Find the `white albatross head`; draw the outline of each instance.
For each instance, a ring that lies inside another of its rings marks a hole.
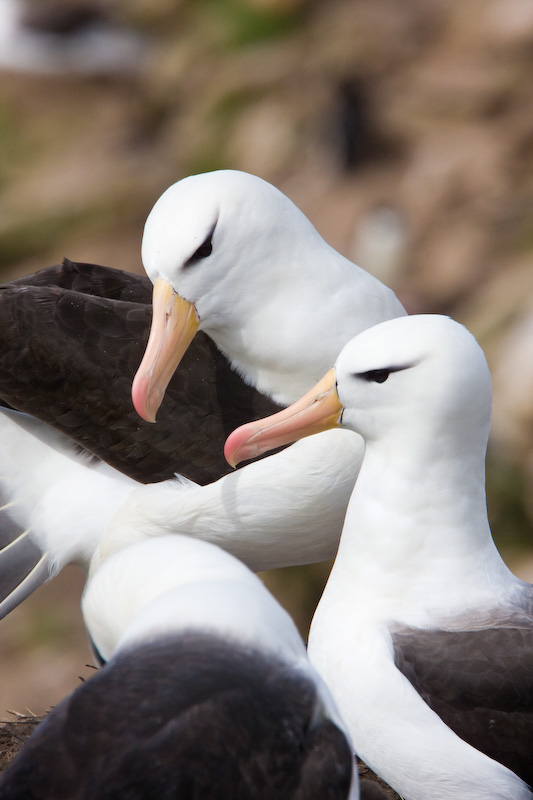
[[[285,405],[295,399],[319,378],[346,342],[361,330],[383,320],[406,314],[393,292],[363,270],[337,253],[322,239],[305,215],[278,189],[256,176],[231,169],[187,177],[168,188],[155,204],[146,222],[142,245],[143,266],[154,284],[153,323],[146,353],[134,381],[132,397],[140,416],[153,422],[169,381],[198,328],[206,331],[247,381]]]
[[[343,348],[335,365],[319,383],[297,402],[275,415],[240,427],[228,438],[225,448],[226,458],[232,465],[307,436],[333,427],[344,427],[359,433],[367,443],[378,440],[399,441],[404,447],[413,447],[417,441],[432,442],[437,449],[447,448],[452,440],[467,447],[475,442],[483,450],[488,437],[491,408],[491,384],[489,370],[482,349],[466,328],[447,317],[439,315],[418,315],[389,320],[360,333]]]

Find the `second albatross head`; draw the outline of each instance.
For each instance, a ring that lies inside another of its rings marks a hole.
[[[226,459],[233,465],[309,435],[335,427],[349,428],[362,435],[367,443],[380,440],[391,446],[415,447],[419,444],[432,442],[437,452],[450,447],[453,439],[461,447],[477,444],[481,450],[485,449],[490,423],[491,401],[490,374],[483,352],[473,336],[461,324],[441,315],[418,315],[386,321],[359,334],[344,347],[335,365],[316,386],[293,405],[270,417],[242,426],[232,433],[225,445]]]

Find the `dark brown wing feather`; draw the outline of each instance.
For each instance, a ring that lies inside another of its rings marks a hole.
[[[166,479],[178,473],[202,485],[217,479],[230,470],[223,456],[224,441],[230,432],[240,424],[274,412],[280,407],[245,383],[205,333],[196,336],[168,388],[155,425],[145,422],[136,414],[131,401],[131,383],[146,346],[151,319],[151,284],[147,278],[103,267],[66,261],[63,265],[52,267],[0,287],[0,396],[5,404],[30,414],[64,432],[86,450],[139,481],[147,483]]]
[[[80,293],[122,301],[126,301],[150,305],[152,298],[152,283],[146,275],[139,275],[103,266],[87,263],[73,262],[65,258],[62,264],[44,268],[33,274],[16,279],[4,284],[2,288],[7,288],[19,286],[50,287],[55,287],[72,290]]]
[[[463,739],[473,746],[509,768],[529,784],[533,784],[533,626],[525,627],[521,624],[515,627],[498,626],[484,630],[455,632],[439,631],[403,630],[393,635],[396,664],[431,708]]]

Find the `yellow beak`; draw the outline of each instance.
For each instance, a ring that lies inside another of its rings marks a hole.
[[[152,323],[146,351],[132,384],[132,401],[137,412],[145,421],[154,422],[169,382],[199,327],[199,321],[194,305],[180,297],[166,280],[158,278],[153,287],[153,312]]]
[[[225,458],[231,466],[235,466],[242,461],[250,459],[283,445],[291,443],[310,435],[340,426],[340,417],[343,409],[336,390],[335,370],[331,369],[316,386],[288,408],[266,418],[244,425],[233,431],[226,441],[224,451]]]

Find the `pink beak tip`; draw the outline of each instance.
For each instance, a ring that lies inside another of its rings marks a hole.
[[[140,417],[146,421],[152,423],[156,423],[156,415],[150,407],[148,387],[149,381],[148,376],[137,373],[134,379],[132,386],[131,395],[134,408]]]
[[[232,432],[228,437],[225,443],[224,450],[224,455],[228,464],[234,468],[242,461],[246,459],[247,455],[241,455],[240,451],[243,446],[250,437],[250,425],[243,425]]]

